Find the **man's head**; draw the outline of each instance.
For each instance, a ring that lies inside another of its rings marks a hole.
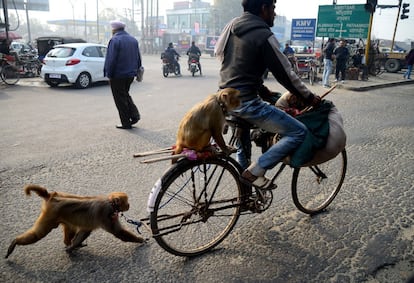
[[[173,43],[171,41],[168,45],[168,47],[173,48]]]
[[[194,46],[195,44],[195,42],[193,40],[191,44]]]
[[[242,0],[242,4],[244,11],[245,12],[249,12],[260,17],[271,27],[272,27],[274,23],[274,19],[276,15],[274,10],[275,6],[276,0]]]
[[[112,32],[113,34],[117,32],[117,31],[124,30],[124,29],[126,25],[122,21],[116,20],[114,20],[110,22],[111,28],[112,28]]]
[[[344,40],[340,40],[339,42],[339,46],[343,47],[344,45],[345,47],[345,41]]]

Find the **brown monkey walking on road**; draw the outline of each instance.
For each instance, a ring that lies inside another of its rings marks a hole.
[[[35,185],[28,185],[23,189],[28,196],[33,191],[44,199],[41,213],[32,228],[15,238],[10,245],[7,252],[6,258],[11,254],[17,245],[28,245],[36,242],[44,237],[55,228],[62,224],[64,233],[64,242],[67,252],[71,252],[72,250],[83,246],[82,242],[90,235],[94,229],[101,228],[112,234],[123,241],[140,243],[145,242],[143,238],[135,235],[123,228],[118,218],[118,213],[129,210],[128,196],[122,192],[112,192],[107,197],[95,196],[82,196],[74,195],[58,192],[53,192],[49,193],[45,188]]]
[[[210,145],[210,138],[212,137],[223,152],[229,154],[231,149],[227,147],[222,135],[223,128],[225,121],[225,116],[227,112],[237,108],[240,104],[240,100],[238,96],[240,92],[238,90],[231,88],[225,88],[214,94],[210,95],[202,102],[194,106],[182,119],[178,131],[174,154],[178,154],[182,152],[185,147],[197,151],[201,151]]]

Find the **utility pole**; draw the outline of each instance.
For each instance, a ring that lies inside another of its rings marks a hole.
[[[24,3],[25,10],[26,16],[27,25],[28,33],[28,42],[31,43],[31,35],[30,24],[28,10],[28,1],[26,0]]]
[[[377,0],[367,0],[367,2],[365,5],[365,10],[369,12],[370,14],[369,26],[368,31],[368,35],[365,53],[365,60],[367,65],[369,65],[369,60],[371,59],[369,55],[371,47],[371,34],[373,18],[377,4]]]
[[[397,17],[395,25],[394,30],[392,41],[391,47],[391,51],[392,53],[394,49],[395,39],[396,32],[399,20],[399,17],[401,9],[402,0],[399,0],[398,9]]]
[[[6,39],[7,43],[9,40],[8,32],[9,30],[9,24],[8,15],[7,0],[2,0],[4,16],[5,23]]]

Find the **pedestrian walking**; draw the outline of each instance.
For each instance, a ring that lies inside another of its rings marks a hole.
[[[334,55],[333,53],[335,48],[335,39],[333,38],[329,38],[327,44],[323,50],[323,54],[324,58],[323,63],[324,61],[323,79],[322,83],[324,88],[328,88],[330,87],[329,78],[330,75],[332,70]]]
[[[406,57],[407,66],[407,70],[404,74],[403,77],[409,80],[411,79],[410,77],[412,69],[414,62],[414,48],[412,48],[409,52]]]
[[[350,54],[348,49],[345,44],[345,40],[340,40],[339,45],[334,51],[335,58],[336,62],[335,79],[335,82],[338,82],[340,79],[342,83],[344,83],[347,64]]]
[[[142,65],[138,41],[124,30],[125,28],[125,23],[118,21],[111,21],[110,23],[113,35],[109,42],[104,67],[104,74],[108,79],[121,122],[116,128],[123,129],[129,129],[140,120],[140,114],[129,93],[131,83],[132,83]]]

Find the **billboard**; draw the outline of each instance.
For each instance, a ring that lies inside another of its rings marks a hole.
[[[292,19],[291,36],[291,40],[309,40],[313,41],[315,37],[315,35],[316,19]]]
[[[25,10],[24,2],[25,3],[26,1],[27,5],[27,10],[42,11],[49,11],[49,0],[6,0],[7,2],[7,7],[10,11],[10,9]],[[3,8],[3,3],[4,2],[0,1],[0,8]]]

